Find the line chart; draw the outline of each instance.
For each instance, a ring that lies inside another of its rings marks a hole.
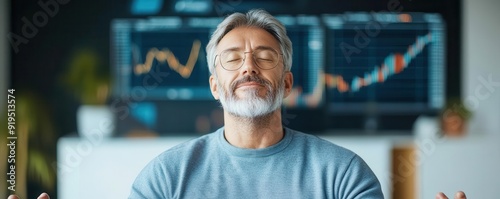
[[[177,57],[176,57],[172,51],[167,48],[160,50],[157,48],[151,48],[146,55],[144,63],[135,65],[134,70],[135,75],[139,75],[150,72],[153,64],[154,60],[156,60],[160,63],[167,63],[168,67],[179,74],[179,75],[185,79],[188,79],[193,71],[195,65],[199,55],[201,47],[201,43],[200,40],[194,40],[188,59],[185,65],[181,64]]]

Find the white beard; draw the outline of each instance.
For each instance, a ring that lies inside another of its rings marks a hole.
[[[218,92],[222,106],[228,113],[238,117],[249,118],[253,118],[262,117],[267,115],[273,112],[278,109],[281,105],[283,100],[284,92],[284,77],[279,82],[278,88],[274,89],[268,82],[264,85],[267,89],[267,94],[263,97],[259,97],[257,89],[253,90],[247,90],[247,95],[246,99],[241,99],[237,97],[233,89],[231,88],[231,93],[221,86],[220,82],[217,82]]]

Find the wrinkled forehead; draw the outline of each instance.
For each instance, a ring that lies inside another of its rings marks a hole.
[[[233,29],[226,34],[219,42],[216,49],[218,53],[225,50],[229,49],[246,51],[265,48],[272,49],[279,51],[280,48],[278,40],[270,33],[262,28],[254,27],[248,27],[238,27]]]

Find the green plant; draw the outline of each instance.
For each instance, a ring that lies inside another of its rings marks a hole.
[[[110,82],[109,77],[103,69],[105,69],[99,56],[95,51],[88,49],[80,49],[70,59],[68,65],[68,71],[63,75],[62,80],[65,87],[79,99],[82,104],[87,104],[100,105],[105,103],[108,97],[110,90],[109,86]]]
[[[452,99],[448,100],[443,110],[442,115],[449,114],[457,114],[461,119],[465,120],[469,120],[472,115],[472,113],[465,105],[460,99],[456,98],[450,98]]]
[[[448,136],[457,137],[464,136],[466,133],[467,125],[468,121],[472,115],[472,112],[464,105],[460,99],[453,98],[449,100],[442,111],[440,120],[442,133]]]
[[[17,139],[16,142],[15,164],[16,180],[16,194],[22,198],[28,198],[27,191],[28,180],[33,183],[37,184],[45,190],[50,193],[54,191],[56,178],[56,170],[52,166],[56,158],[56,135],[55,131],[48,107],[42,98],[31,92],[20,92],[16,94],[16,113],[15,117],[16,121],[15,130]],[[2,196],[3,193],[8,194],[7,186],[3,179],[0,183],[2,191],[0,191],[0,197],[6,198],[6,195]],[[7,130],[6,123],[2,122],[0,131],[2,135],[7,135]],[[7,162],[2,162],[0,172],[5,173]],[[1,151],[0,156],[1,160],[6,160],[7,152]],[[5,146],[7,139],[1,139],[1,145]],[[7,121],[4,117],[8,114],[3,114],[2,121]]]

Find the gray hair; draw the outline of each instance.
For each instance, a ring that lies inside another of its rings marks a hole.
[[[246,26],[247,27],[254,27],[261,28],[265,30],[275,37],[278,41],[283,58],[284,66],[286,71],[290,71],[292,63],[292,43],[286,33],[286,30],[284,26],[281,22],[264,10],[258,9],[252,9],[245,14],[239,13],[234,13],[225,18],[217,27],[217,28],[213,33],[206,47],[208,67],[211,74],[215,73],[214,72],[215,65],[216,48],[221,39],[230,31],[238,27]]]

